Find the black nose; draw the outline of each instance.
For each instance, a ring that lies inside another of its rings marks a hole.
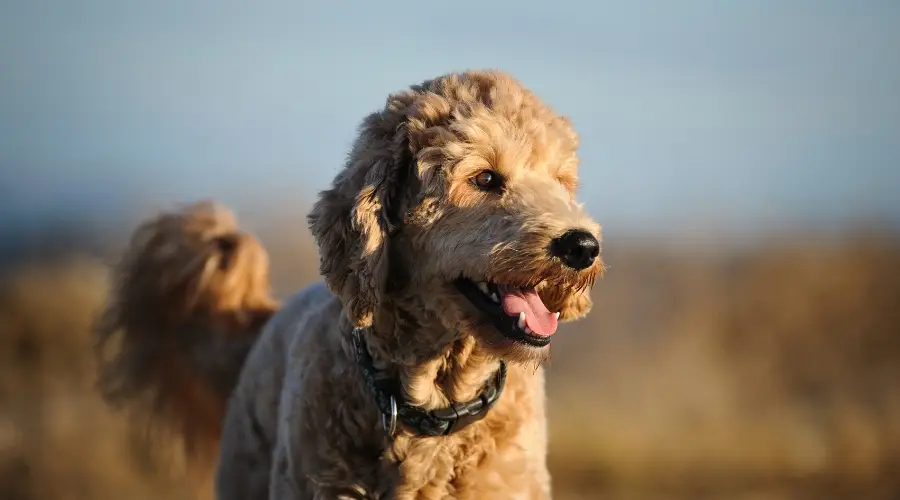
[[[567,232],[560,237],[553,240],[551,243],[550,251],[552,255],[561,259],[566,266],[580,270],[589,267],[599,255],[600,247],[598,240],[591,234],[582,230],[573,230]]]

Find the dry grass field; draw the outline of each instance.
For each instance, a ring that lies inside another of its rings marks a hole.
[[[882,234],[849,234],[841,238],[794,237],[763,240],[752,248],[692,250],[662,248],[657,244],[608,240],[605,254],[610,270],[594,291],[595,309],[587,321],[565,327],[556,343],[549,368],[552,468],[557,499],[900,499],[900,239]],[[197,484],[180,473],[177,447],[168,438],[125,425],[121,415],[108,409],[93,390],[94,371],[89,325],[107,290],[105,260],[115,254],[89,256],[66,248],[49,256],[7,260],[0,281],[0,499],[13,500],[189,499]],[[271,252],[277,289],[281,295],[316,278],[314,251],[300,219],[257,230]],[[162,453],[149,453],[148,439],[168,444]]]

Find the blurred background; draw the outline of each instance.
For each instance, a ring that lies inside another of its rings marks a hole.
[[[0,498],[11,500],[190,498],[196,485],[181,473],[177,453],[151,453],[149,437],[102,404],[95,391],[89,325],[107,291],[107,272],[137,219],[177,204],[209,196],[229,205],[270,250],[280,297],[317,278],[315,251],[303,219],[312,200],[340,168],[361,117],[381,106],[388,93],[450,71],[493,67],[510,71],[576,124],[582,138],[582,199],[605,228],[604,253],[610,269],[594,290],[595,308],[587,320],[567,326],[555,342],[549,377],[552,470],[556,499],[897,499],[900,492],[900,1],[606,1],[305,2],[117,1],[13,0],[0,3]]]

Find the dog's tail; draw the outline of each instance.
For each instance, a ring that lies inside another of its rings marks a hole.
[[[106,308],[97,325],[97,349],[100,360],[100,388],[106,401],[116,407],[127,407],[149,424],[173,430],[182,438],[188,458],[207,462],[216,456],[227,400],[236,383],[245,358],[265,323],[279,307],[270,292],[268,256],[259,242],[252,236],[239,230],[230,211],[211,202],[204,201],[146,221],[137,228],[114,274],[112,293]]]

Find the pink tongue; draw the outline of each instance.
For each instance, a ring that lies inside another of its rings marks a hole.
[[[509,286],[500,286],[501,302],[504,313],[517,318],[521,312],[526,312],[525,321],[527,326],[536,336],[550,336],[557,330],[558,322],[556,315],[549,311],[533,288],[522,289]]]

